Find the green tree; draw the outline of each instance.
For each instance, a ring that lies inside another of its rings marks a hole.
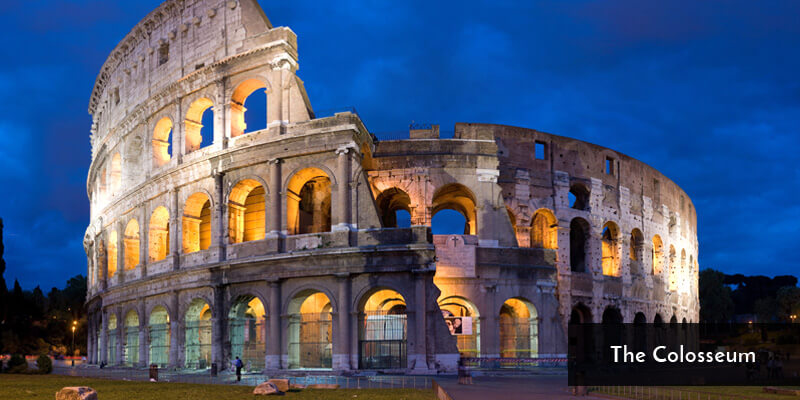
[[[699,275],[699,283],[698,292],[700,304],[700,320],[706,322],[724,322],[731,319],[734,311],[734,304],[731,295],[731,289],[724,284],[725,277],[724,273],[711,269],[703,269]]]
[[[762,323],[774,322],[777,318],[778,310],[778,304],[775,298],[771,297],[765,297],[756,301],[753,308],[755,313],[758,318],[757,322]]]
[[[800,311],[800,288],[793,286],[784,286],[778,290],[776,297],[778,308],[778,318],[789,321],[791,320],[790,316],[798,314]]]

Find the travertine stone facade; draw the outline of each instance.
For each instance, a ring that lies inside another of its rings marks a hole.
[[[666,177],[640,162],[606,148],[528,129],[482,124],[456,124],[454,139],[440,139],[437,126],[411,130],[409,140],[378,141],[353,112],[317,119],[298,74],[297,36],[289,28],[272,26],[255,0],[168,0],[152,12],[123,39],[102,67],[90,99],[92,158],[87,184],[92,218],[84,239],[88,260],[89,362],[144,366],[152,363],[178,368],[226,367],[235,356],[242,356],[252,369],[376,369],[420,373],[452,371],[459,356],[562,357],[566,350],[565,328],[570,319],[581,321],[698,321],[696,216],[689,197]],[[266,91],[266,129],[247,131],[244,100],[257,90]],[[455,210],[465,221],[463,234],[431,235],[432,218],[441,210]],[[450,317],[472,317],[472,335],[451,336],[442,312]],[[408,213],[410,226],[398,228],[398,212]],[[213,112],[213,122],[202,124],[206,112]]]

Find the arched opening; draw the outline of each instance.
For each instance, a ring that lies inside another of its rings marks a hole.
[[[620,276],[620,268],[619,245],[619,229],[614,222],[608,221],[603,227],[601,239],[602,241],[602,267],[603,275],[610,276]]]
[[[646,316],[641,312],[637,312],[634,317],[634,319],[633,323],[636,324],[645,324],[646,322]]]
[[[676,255],[676,251],[673,245],[670,245],[669,253],[668,266],[668,286],[670,291],[676,291],[678,283],[678,277],[677,268],[675,264]]]
[[[623,324],[623,319],[622,315],[620,311],[617,307],[612,306],[608,306],[604,311],[602,318],[602,324]]]
[[[657,313],[654,318],[654,324],[657,325],[661,325],[664,323],[661,315]]]
[[[381,213],[381,217],[384,227],[391,228],[403,228],[410,227],[411,223],[410,218],[410,205],[411,201],[409,195],[400,189],[394,187],[385,190],[379,194],[376,199],[376,203]]]
[[[161,166],[170,161],[172,153],[170,145],[171,146],[173,127],[173,123],[167,116],[159,120],[156,124],[153,133],[152,146],[154,162],[156,166]]]
[[[136,366],[139,362],[139,317],[135,310],[131,310],[126,314],[125,321],[125,336],[124,334],[125,341],[123,349],[123,353],[124,363],[129,366]]]
[[[570,224],[570,263],[571,271],[576,272],[587,272],[587,253],[589,234],[589,225],[587,221],[581,218],[574,218]]]
[[[231,136],[236,137],[249,132],[265,129],[267,124],[267,101],[266,86],[262,81],[255,79],[248,79],[237,86],[233,93],[231,101]]]
[[[158,365],[161,368],[166,368],[169,363],[170,336],[171,334],[169,314],[163,306],[156,306],[151,312],[148,325],[149,341],[149,363]]]
[[[229,334],[231,349],[231,358],[239,357],[247,371],[261,371],[265,365],[265,347],[266,339],[265,310],[262,302],[256,296],[246,295],[238,298],[234,303],[229,312]]]
[[[407,367],[407,329],[406,302],[402,295],[396,291],[389,289],[381,289],[376,291],[365,300],[360,310],[359,337],[359,369],[398,369]]]
[[[107,348],[107,363],[110,365],[117,365],[117,354],[118,332],[118,323],[117,318],[115,314],[111,314],[108,316],[107,331],[107,337],[108,341]]]
[[[195,299],[190,304],[185,315],[185,367],[191,369],[205,369],[210,367],[211,357],[211,321],[212,313],[209,305],[203,299]]]
[[[299,171],[290,179],[287,189],[287,221],[289,234],[299,234],[329,232],[331,228],[331,180],[325,172],[318,168],[311,167]]]
[[[118,195],[121,187],[122,177],[122,161],[120,153],[116,152],[112,157],[110,175],[110,185],[112,197]]]
[[[630,273],[634,275],[641,274],[643,271],[643,267],[642,263],[644,251],[644,238],[642,233],[638,228],[634,228],[631,232],[629,240]]]
[[[580,303],[575,306],[572,309],[569,322],[571,324],[581,324],[592,323],[592,317],[591,310],[587,306],[582,303]]]
[[[297,295],[290,301],[289,308],[288,368],[292,369],[309,368],[332,368],[332,324],[331,318],[332,306],[330,300],[324,293],[316,291],[306,291]]]
[[[476,306],[470,300],[457,296],[449,296],[451,297],[440,298],[438,304],[441,310],[450,331],[451,335],[456,336],[457,346],[461,357],[480,357],[481,350],[480,335],[480,315]]]
[[[130,270],[134,269],[140,264],[140,257],[139,253],[140,249],[140,231],[138,222],[134,219],[131,219],[127,224],[124,235],[124,270]]]
[[[228,204],[229,220],[229,237],[230,243],[240,243],[250,241],[261,240],[265,238],[265,189],[258,181],[251,179],[246,179],[238,183],[231,191]]]
[[[433,234],[460,234],[477,235],[477,219],[475,203],[475,198],[471,192],[465,186],[458,184],[448,184],[438,189],[433,196],[431,226]],[[439,216],[440,211],[446,210],[452,210]],[[458,218],[457,214],[461,214],[461,218]],[[463,217],[464,223],[460,225]]]
[[[160,206],[155,209],[150,218],[149,231],[149,262],[155,262],[160,261],[165,259],[170,250],[169,243],[169,212],[164,206]]]
[[[556,219],[552,212],[546,209],[541,209],[536,211],[532,219],[531,240],[531,247],[537,248],[554,249],[558,249],[557,240],[557,230],[558,224]]]
[[[500,352],[501,357],[508,358],[531,358],[538,356],[538,316],[537,311],[533,304],[526,300],[518,298],[512,298],[505,301],[501,308],[499,314]]]
[[[584,184],[580,183],[573,183],[570,187],[568,196],[569,200],[569,207],[574,209],[581,210],[589,210],[589,205],[590,191]]]
[[[211,240],[211,201],[205,193],[198,192],[191,195],[186,201],[184,208],[184,213],[182,219],[183,253],[191,253],[203,250],[207,250],[210,246]]]
[[[196,100],[189,106],[184,123],[185,139],[185,153],[187,154],[199,149],[207,146],[213,143],[213,122],[214,118],[213,103],[210,99],[204,97]]]
[[[112,278],[115,274],[117,269],[118,241],[118,236],[116,231],[111,231],[109,235],[108,241],[107,260],[108,278]]]
[[[663,268],[663,243],[659,235],[654,235],[652,241],[653,250],[652,251],[652,273],[655,275],[661,275]]]

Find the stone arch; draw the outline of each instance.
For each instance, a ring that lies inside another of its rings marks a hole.
[[[112,196],[117,196],[121,188],[122,180],[122,158],[119,152],[115,152],[111,159],[110,171],[109,175],[110,187],[110,192]]]
[[[148,322],[149,344],[148,352],[149,356],[149,364],[155,364],[164,369],[169,363],[170,338],[171,334],[170,315],[168,310],[164,305],[156,304],[149,312]]]
[[[573,306],[570,316],[569,324],[573,324],[592,323],[593,321],[591,309],[581,302],[580,302]]]
[[[213,209],[210,197],[203,191],[194,193],[187,198],[184,204],[182,220],[182,247],[184,253],[191,253],[209,249],[211,242],[212,221]]]
[[[109,365],[114,365],[118,363],[117,356],[118,331],[120,323],[115,311],[106,311],[108,315],[107,330],[107,351],[106,358]]]
[[[158,206],[151,215],[149,226],[149,262],[155,262],[165,260],[170,251],[169,228],[169,212],[167,208],[163,206]]]
[[[327,232],[331,230],[331,196],[332,176],[322,169],[317,167],[307,167],[294,172],[287,182],[286,187],[286,195],[287,225],[289,234],[298,234]]]
[[[136,219],[131,219],[126,226],[124,233],[124,270],[130,270],[134,269],[140,264],[140,227]]]
[[[530,238],[531,247],[537,248],[554,249],[558,249],[557,238],[557,234],[558,222],[552,211],[543,208],[536,211],[532,219],[531,228],[531,240]]]
[[[246,101],[256,90],[263,89],[265,93],[265,97],[270,91],[268,81],[260,77],[248,77],[240,82],[236,83],[233,90],[230,103],[231,113],[231,137],[236,137],[248,132],[245,117],[247,110],[244,105]],[[265,103],[264,116],[267,123],[267,117],[266,100]]]
[[[431,216],[432,220],[431,225],[433,229],[433,219],[437,213],[443,210],[448,209],[455,211],[462,215],[465,220],[465,226],[462,234],[477,235],[478,229],[477,225],[476,198],[470,189],[463,185],[458,183],[449,183],[438,188],[434,193],[431,206]]]
[[[655,275],[661,275],[663,270],[663,243],[660,236],[657,234],[653,236],[652,241],[653,250],[652,251],[652,273]]]
[[[570,269],[574,272],[589,272],[588,257],[589,242],[591,235],[590,225],[584,218],[576,217],[571,220],[570,225]]]
[[[259,297],[251,294],[244,294],[236,297],[232,303],[228,314],[230,353],[230,358],[240,357],[246,370],[251,371],[261,371],[265,365],[265,349],[267,330],[265,319],[266,312],[265,305]]]
[[[376,199],[376,203],[381,214],[381,219],[384,227],[399,227],[398,224],[397,214],[401,211],[407,212],[410,220],[411,213],[411,199],[408,193],[396,187],[391,187],[381,192]]]
[[[139,362],[139,326],[140,322],[138,313],[134,308],[125,313],[124,326],[123,359],[125,364],[129,366],[136,366]]]
[[[108,242],[107,259],[108,278],[112,278],[116,273],[117,268],[118,244],[118,236],[116,230],[112,230],[109,234],[108,238]]]
[[[203,147],[204,142],[208,143],[208,134],[213,141],[213,125],[209,131],[204,131],[202,122],[204,113],[210,109],[213,111],[214,102],[208,97],[199,97],[190,104],[187,110],[184,122],[185,154],[188,154]]]
[[[619,248],[620,230],[616,223],[612,221],[609,221],[604,224],[601,235],[602,253],[602,267],[603,275],[610,276],[620,276],[621,272],[620,263]]]
[[[358,300],[361,307],[357,308],[359,315],[359,369],[397,369],[407,367],[407,304],[404,296],[396,290],[386,287],[374,287]]]
[[[500,356],[506,358],[532,358],[538,356],[538,312],[533,303],[526,299],[521,297],[512,297],[505,301],[500,308],[498,322],[499,322]]]
[[[568,194],[569,204],[568,202],[569,207],[574,209],[581,210],[589,210],[590,198],[590,190],[584,183],[580,182],[572,182]]]
[[[185,362],[184,367],[192,369],[206,369],[210,367],[211,361],[211,329],[213,313],[209,302],[205,299],[201,297],[195,297],[188,305],[184,314],[184,327],[185,339],[184,346]]]
[[[229,230],[229,239],[230,243],[239,243],[251,241],[261,240],[265,238],[266,218],[266,189],[262,182],[251,178],[247,178],[239,181],[231,190],[228,196]]]
[[[618,307],[612,305],[608,305],[604,310],[602,317],[602,324],[620,324],[624,322],[622,313]]]
[[[481,351],[481,341],[480,312],[477,306],[467,298],[462,296],[452,295],[454,296],[440,297],[438,300],[438,305],[446,322],[448,322],[448,329],[455,330],[453,320],[461,317],[462,327],[471,326],[471,334],[466,334],[463,327],[461,335],[456,335],[456,341],[459,352],[462,357],[480,357]],[[472,319],[472,324],[467,324],[463,322],[465,316]]]
[[[307,368],[332,368],[332,345],[333,341],[332,318],[332,312],[334,312],[333,297],[323,291],[306,288],[295,292],[287,304],[287,313],[289,317],[288,342],[288,369]]]
[[[152,149],[153,158],[155,166],[161,166],[170,161],[172,154],[170,147],[171,146],[173,130],[173,121],[168,117],[162,117],[155,125],[153,130]]]

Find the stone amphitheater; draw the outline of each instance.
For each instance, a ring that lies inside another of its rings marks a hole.
[[[690,199],[675,183],[644,163],[598,145],[524,128],[472,123],[456,123],[452,138],[440,138],[437,125],[410,126],[408,140],[379,140],[353,111],[317,116],[298,73],[297,36],[289,27],[274,27],[255,0],[168,0],[149,14],[118,44],[101,68],[90,98],[92,161],[86,184],[92,216],[84,240],[88,261],[89,363],[139,367],[152,364],[179,369],[226,368],[239,356],[250,371],[301,370],[375,370],[425,374],[454,371],[459,357],[535,360],[565,357],[568,322],[692,322],[698,320],[696,214]],[[253,127],[251,115],[261,113],[265,124]],[[250,96],[264,96],[260,107],[251,106]]]

